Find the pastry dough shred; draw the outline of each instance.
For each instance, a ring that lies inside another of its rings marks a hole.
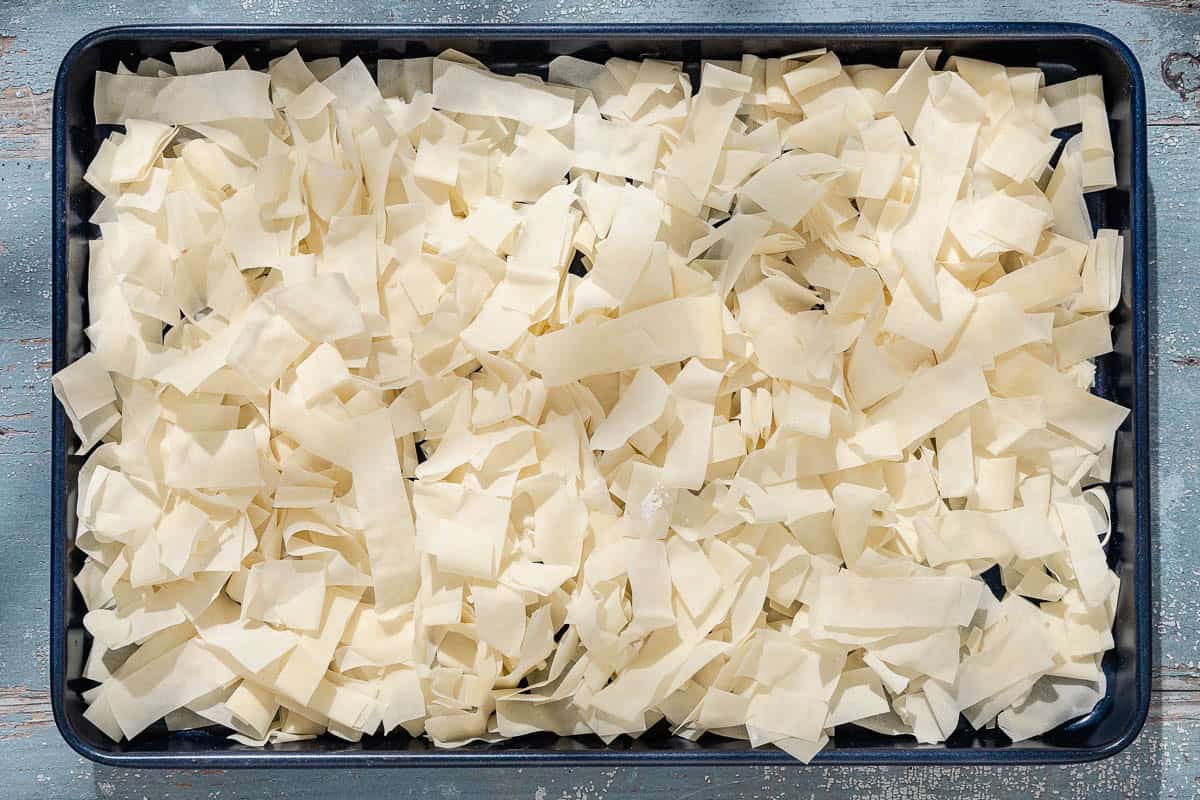
[[[1093,231],[1083,193],[1114,187],[1113,146],[1098,77],[1044,87],[1037,72],[957,57],[939,72],[936,51],[907,52],[896,69],[845,65],[830,51],[704,63],[697,86],[678,62],[555,58],[548,78],[500,75],[460,52],[380,63],[309,61],[294,51],[257,72],[205,48],[96,77],[96,123],[124,127],[104,141],[85,178],[101,195],[87,285],[91,350],[52,378],[87,460],[79,474],[77,547],[88,557],[75,581],[88,608],[87,718],[114,739],[133,738],[164,717],[171,729],[213,725],[254,747],[326,734],[350,740],[400,730],[447,747],[543,731],[612,739],[664,728],[693,740],[708,730],[810,759],[847,723],[936,743],[961,727],[993,724],[1019,742],[1089,711],[1106,690],[1103,671],[1120,584],[1106,562],[1109,463],[1126,410],[1089,392],[1096,358],[1113,348],[1108,316],[1120,300],[1124,244],[1116,230]],[[1082,126],[1056,157],[1055,128]]]

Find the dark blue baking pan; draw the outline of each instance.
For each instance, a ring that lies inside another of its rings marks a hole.
[[[1146,120],[1142,72],[1128,47],[1109,32],[1081,25],[1017,23],[975,24],[853,24],[637,25],[132,26],[102,30],[84,37],[68,51],[58,73],[54,98],[53,159],[53,367],[58,371],[86,351],[86,243],[99,232],[86,222],[99,198],[81,179],[107,130],[93,123],[92,98],[95,72],[203,44],[215,44],[229,60],[242,55],[257,69],[296,46],[307,57],[360,55],[370,66],[376,58],[427,55],[451,46],[478,56],[498,72],[546,73],[547,62],[560,53],[601,60],[611,55],[679,59],[695,74],[702,59],[734,57],[744,52],[770,56],[827,45],[847,62],[894,66],[903,49],[940,48],[942,59],[957,54],[1042,69],[1052,84],[1085,74],[1101,74],[1110,111],[1119,187],[1088,197],[1095,224],[1120,230],[1126,238],[1123,295],[1114,317],[1116,352],[1099,360],[1097,391],[1133,409],[1118,436],[1113,472],[1114,531],[1108,546],[1109,562],[1123,581],[1115,626],[1115,648],[1104,659],[1109,691],[1093,712],[1035,740],[1013,745],[1000,731],[973,731],[964,723],[945,745],[918,745],[913,739],[880,736],[850,725],[839,728],[833,743],[815,759],[817,764],[947,765],[1067,763],[1101,759],[1121,751],[1138,735],[1148,711],[1151,683],[1150,475],[1148,373]],[[229,741],[220,729],[170,733],[160,724],[130,742],[114,744],[84,718],[81,692],[91,684],[80,677],[90,639],[82,626],[83,604],[70,579],[84,558],[73,546],[77,476],[81,464],[63,408],[53,403],[50,687],[55,720],[66,741],[82,755],[102,763],[134,767],[472,766],[673,765],[797,764],[780,751],[707,735],[695,743],[670,737],[663,725],[637,740],[622,739],[606,747],[598,739],[535,735],[496,745],[475,745],[447,752],[405,736],[371,737],[352,744],[331,737],[255,750]]]

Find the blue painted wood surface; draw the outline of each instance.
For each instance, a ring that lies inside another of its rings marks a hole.
[[[1200,426],[1200,298],[1197,293],[1200,219],[1200,0],[972,0],[962,3],[860,0],[453,0],[375,3],[369,0],[0,0],[0,798],[139,798],[514,798],[583,800],[632,795],[679,800],[695,798],[942,797],[969,800],[999,798],[1189,798],[1200,796],[1200,462],[1195,452]],[[853,20],[890,21],[1011,20],[1077,21],[1106,27],[1134,48],[1147,78],[1150,128],[1152,316],[1152,414],[1156,417],[1154,527],[1156,692],[1146,731],[1128,751],[1109,761],[1069,768],[1025,767],[944,769],[771,767],[708,770],[695,768],[351,771],[136,772],[93,765],[74,754],[57,736],[45,690],[47,683],[50,255],[49,156],[51,86],[59,61],[72,42],[93,28],[119,23],[236,22],[707,22],[842,22]]]

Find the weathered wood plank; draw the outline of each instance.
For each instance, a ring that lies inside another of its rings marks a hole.
[[[55,734],[52,723],[30,723],[30,736],[0,738],[6,772],[6,797],[55,799],[168,797],[177,800],[224,797],[244,799],[304,796],[305,800],[341,800],[347,797],[417,800],[487,796],[502,800],[588,800],[610,796],[670,800],[705,798],[775,800],[816,797],[954,798],[958,800],[1047,797],[1063,800],[1124,800],[1128,798],[1193,797],[1200,780],[1200,766],[1191,757],[1200,747],[1200,698],[1190,691],[1179,697],[1169,693],[1158,694],[1145,732],[1127,751],[1107,761],[1073,767],[863,768],[843,769],[791,766],[707,770],[692,768],[641,768],[385,770],[206,770],[136,771],[92,765],[72,754]]]
[[[1117,2],[1128,3],[1132,5],[1148,8],[1164,9],[1184,12],[1189,13],[1200,10],[1200,4],[1195,0],[1116,0]]]
[[[1200,69],[1194,69],[1200,48],[1198,0],[1081,0],[1051,5],[1041,0],[974,0],[950,10],[911,0],[885,5],[867,0],[759,0],[751,4],[719,4],[709,0],[628,0],[571,4],[548,0],[455,0],[434,4],[408,0],[379,9],[364,0],[138,0],[109,0],[103,22],[329,22],[766,21],[1055,19],[1101,25],[1127,41],[1141,60],[1148,85],[1151,121],[1151,171],[1156,238],[1153,262],[1155,349],[1152,355],[1155,413],[1161,422],[1156,439],[1156,685],[1155,703],[1146,732],[1127,753],[1107,762],[1075,768],[864,769],[842,770],[791,768],[702,770],[646,769],[410,771],[202,772],[140,773],[92,766],[68,750],[53,728],[46,696],[49,350],[49,244],[48,175],[50,89],[59,60],[70,44],[98,22],[48,0],[9,0],[0,24],[0,220],[0,457],[0,525],[6,545],[0,571],[5,597],[0,609],[0,731],[0,766],[6,775],[2,795],[19,798],[228,797],[457,797],[484,794],[549,800],[639,793],[648,797],[736,797],[879,796],[985,798],[1043,796],[1068,798],[1193,797],[1200,782],[1200,770],[1191,759],[1200,746],[1200,538],[1195,535],[1200,464],[1193,447],[1200,422],[1200,396],[1193,390],[1200,366],[1200,300],[1195,292],[1193,235],[1200,212]]]
[[[1200,670],[1190,666],[1173,665],[1169,666],[1161,665],[1154,669],[1154,685],[1157,690],[1181,692],[1200,692]]]
[[[8,86],[0,90],[0,158],[13,159],[48,159],[51,131],[50,126],[52,93],[48,90],[35,92],[28,86]]]
[[[1200,373],[1200,332],[1196,323],[1200,318],[1200,299],[1196,297],[1193,265],[1196,251],[1193,237],[1200,203],[1200,177],[1194,168],[1196,155],[1200,150],[1200,127],[1154,128],[1150,153],[1154,243],[1151,260],[1152,314],[1151,369],[1157,474],[1152,501],[1157,545],[1154,549],[1157,672],[1158,684],[1167,690],[1200,690],[1200,592],[1197,588],[1200,571],[1200,544],[1195,527],[1200,498],[1196,491],[1200,468],[1195,445],[1200,414],[1200,398],[1194,390]]]
[[[47,727],[53,725],[52,712],[46,690],[19,686],[8,688],[0,688],[0,742],[39,735],[45,735]]]
[[[639,19],[668,22],[723,21],[800,21],[819,22],[859,19],[907,21],[924,19],[997,21],[1047,18],[1100,25],[1122,37],[1137,54],[1147,79],[1151,123],[1200,124],[1200,14],[1194,14],[1198,0],[1082,0],[1069,5],[1056,4],[1050,17],[1044,4],[1007,0],[963,4],[931,13],[927,3],[911,0],[885,4],[823,0],[798,6],[789,0],[767,0],[747,5],[720,5],[708,0],[650,0],[639,7],[630,0],[572,5],[548,0],[455,0],[431,5],[410,0],[393,5],[382,13],[364,13],[372,4],[339,0],[210,0],[182,5],[171,0],[123,0],[109,4],[106,22],[178,23],[240,20],[250,22],[471,22],[634,21]],[[7,23],[0,39],[0,158],[48,159],[49,153],[49,112],[54,70],[68,47],[95,24],[88,15],[65,15],[58,4],[25,2]]]

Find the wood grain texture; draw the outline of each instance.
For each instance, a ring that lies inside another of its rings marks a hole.
[[[144,771],[115,769],[84,762],[57,739],[52,723],[43,724],[39,734],[0,740],[0,759],[8,771],[7,798],[169,798],[173,800],[287,798],[330,800],[387,798],[391,800],[462,800],[485,796],[493,800],[591,800],[636,796],[650,800],[787,800],[815,798],[954,798],[958,800],[998,800],[1002,798],[1053,798],[1057,800],[1113,800],[1196,797],[1197,767],[1189,760],[1200,744],[1200,705],[1191,691],[1180,697],[1158,692],[1147,729],[1127,751],[1107,761],[1073,767],[856,768],[842,769],[795,766],[707,769],[695,768],[555,768],[416,770],[261,770]]]
[[[637,795],[649,798],[940,798],[991,800],[995,798],[1191,798],[1200,795],[1200,636],[1200,460],[1194,447],[1200,433],[1200,293],[1195,292],[1200,182],[1200,0],[973,0],[955,5],[904,0],[887,4],[871,0],[461,0],[377,3],[366,0],[110,0],[98,5],[56,0],[0,0],[0,387],[0,524],[4,547],[0,568],[0,798],[62,800],[93,798],[465,798],[476,797],[580,800]],[[692,22],[1040,20],[1081,22],[1105,27],[1129,43],[1140,60],[1148,87],[1152,199],[1152,414],[1156,417],[1154,527],[1156,693],[1146,730],[1130,749],[1111,760],[1070,768],[1036,767],[933,769],[872,768],[604,769],[277,771],[124,771],[90,764],[66,748],[50,720],[47,685],[49,398],[49,111],[55,70],[69,45],[97,24],[205,22]]]

